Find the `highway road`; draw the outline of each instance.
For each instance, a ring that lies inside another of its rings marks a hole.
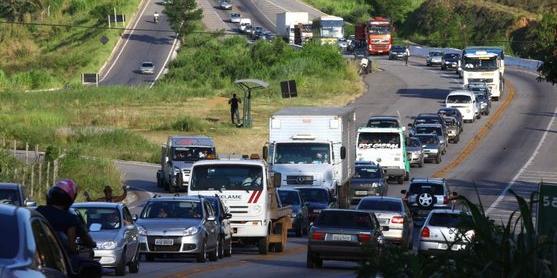
[[[175,35],[169,25],[166,16],[162,12],[164,8],[162,0],[143,0],[143,3],[131,25],[130,29],[123,34],[121,44],[115,49],[114,53],[100,74],[100,84],[104,86],[116,85],[135,86],[150,86],[163,74],[164,68],[176,44]],[[139,67],[143,61],[150,61],[154,63],[155,69],[155,74],[151,75],[144,75],[138,72]],[[157,11],[160,15],[159,23],[154,23],[154,12]]]

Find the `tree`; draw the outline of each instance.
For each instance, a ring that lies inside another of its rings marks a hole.
[[[405,21],[406,17],[411,12],[412,8],[412,0],[371,0],[371,5],[376,15],[381,16],[387,16],[391,18],[394,23],[400,24]]]
[[[172,29],[176,32],[179,39],[183,40],[184,36],[190,33],[194,30],[196,25],[196,21],[202,19],[202,10],[198,8],[195,0],[175,0],[168,4],[165,9],[164,12],[168,17]]]
[[[0,3],[0,16],[8,20],[8,21],[12,21],[23,22],[26,15],[35,13],[43,8],[43,4],[41,0],[2,0]]]
[[[546,13],[538,25],[534,29],[531,35],[527,36],[527,39],[533,42],[532,48],[537,51],[537,58],[544,62],[539,68],[538,70],[540,74],[540,80],[545,80],[553,84],[557,84],[557,15],[554,13]]]

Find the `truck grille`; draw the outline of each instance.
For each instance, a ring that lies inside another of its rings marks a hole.
[[[230,210],[230,213],[233,214],[244,213],[248,213],[248,206],[229,206]]]
[[[287,176],[287,184],[290,185],[312,185],[314,180],[313,176]]]
[[[169,237],[161,236],[147,236],[149,251],[154,252],[176,252],[180,251],[181,243],[181,237],[175,236],[167,236]],[[155,245],[155,239],[157,239],[158,238],[163,238],[167,239],[171,238],[175,241],[173,245],[164,246],[166,245]]]

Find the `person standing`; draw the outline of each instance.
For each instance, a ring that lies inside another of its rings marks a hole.
[[[239,124],[239,120],[240,116],[239,117],[239,112],[238,107],[239,109],[239,103],[241,103],[241,99],[237,98],[236,94],[233,94],[233,96],[230,100],[229,98],[228,104],[230,105],[231,119],[232,124],[236,125]],[[236,123],[236,118],[238,121],[238,123]]]
[[[405,56],[404,60],[405,58],[405,64],[407,67],[408,63],[408,60],[410,55],[409,46],[408,44],[406,47],[404,58]]]

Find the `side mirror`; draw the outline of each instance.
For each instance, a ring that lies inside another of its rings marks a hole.
[[[132,216],[132,220],[134,221],[137,221],[138,217],[137,214],[135,214]]]
[[[401,194],[405,194],[408,192],[405,190],[401,190],[401,192],[400,190]]]
[[[262,156],[263,160],[267,161],[268,159],[268,146],[263,146],[262,151]]]
[[[385,232],[385,231],[389,231],[389,226],[381,226],[381,230]]]
[[[208,218],[207,216],[207,221],[214,221],[217,219],[213,216],[209,216]]]
[[[341,159],[345,159],[346,155],[346,148],[343,146],[341,146],[340,151],[340,157]]]
[[[225,213],[224,215],[224,219],[228,219],[232,218],[232,214],[229,213]]]
[[[97,223],[92,223],[89,227],[89,231],[93,232],[97,232],[101,230],[102,226],[101,224]]]
[[[282,177],[280,173],[276,173],[276,171],[273,175],[273,186],[276,188],[280,188],[282,180]]]

